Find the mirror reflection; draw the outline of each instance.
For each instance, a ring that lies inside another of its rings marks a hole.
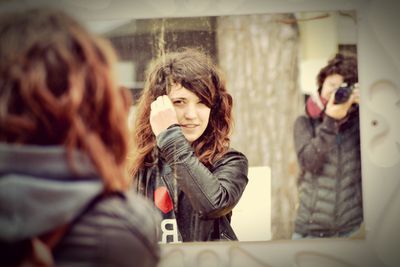
[[[183,47],[199,47],[208,54],[221,69],[226,81],[226,86],[234,101],[233,109],[234,127],[231,138],[231,146],[245,155],[249,164],[248,183],[238,204],[234,207],[231,222],[239,241],[252,241],[296,238],[294,233],[299,229],[295,227],[299,217],[312,221],[310,213],[321,211],[317,216],[331,223],[323,226],[328,234],[321,234],[320,228],[309,228],[318,236],[329,237],[343,225],[349,226],[346,230],[357,230],[362,223],[361,168],[359,153],[359,130],[351,128],[357,133],[345,133],[350,141],[339,140],[341,131],[355,118],[358,126],[358,113],[352,113],[357,104],[355,99],[344,115],[353,114],[347,123],[334,121],[336,131],[329,136],[334,144],[343,141],[339,146],[323,145],[321,149],[330,150],[329,157],[336,170],[326,162],[319,167],[327,171],[305,175],[304,164],[308,156],[302,154],[306,146],[315,142],[312,138],[325,130],[324,123],[318,122],[308,139],[303,136],[296,143],[295,123],[300,116],[307,116],[307,102],[312,102],[325,113],[326,109],[320,100],[322,85],[317,81],[319,73],[337,53],[357,57],[356,32],[356,13],[349,11],[307,12],[292,14],[260,14],[204,17],[137,19],[124,21],[94,22],[89,26],[110,40],[119,54],[118,75],[122,85],[130,89],[134,100],[131,122],[135,119],[138,99],[143,89],[150,61]],[[300,176],[310,182],[304,192]],[[314,207],[305,213],[300,212],[306,205]],[[355,160],[354,165],[342,166],[343,162]],[[299,201],[306,193],[310,197],[303,199],[307,205]],[[363,238],[362,228],[355,234]],[[322,160],[324,155],[310,153]],[[351,221],[339,221],[337,217],[346,218]],[[346,77],[342,77],[339,82],[347,82]],[[347,217],[346,212],[357,215]],[[357,80],[357,70],[352,79]],[[358,196],[357,200],[351,199],[354,195]]]

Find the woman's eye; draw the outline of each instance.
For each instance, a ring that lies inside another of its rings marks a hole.
[[[175,105],[182,105],[184,102],[181,100],[176,100],[172,103]]]

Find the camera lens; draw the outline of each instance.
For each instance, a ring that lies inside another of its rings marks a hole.
[[[340,104],[346,102],[349,98],[352,92],[352,87],[350,86],[346,87],[342,87],[338,88],[335,94],[334,104]]]

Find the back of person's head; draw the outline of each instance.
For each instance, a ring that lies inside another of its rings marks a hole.
[[[357,58],[352,54],[348,53],[348,54],[337,53],[333,58],[329,60],[326,66],[322,68],[317,76],[317,84],[319,93],[321,92],[322,86],[326,78],[331,75],[337,74],[343,76],[343,81],[349,85],[353,85],[358,82]]]
[[[201,137],[192,144],[199,159],[207,165],[210,164],[224,153],[229,145],[229,137],[232,127],[232,96],[226,91],[225,82],[220,72],[212,60],[210,56],[198,49],[190,48],[181,48],[180,50],[168,53],[154,60],[150,65],[147,71],[147,77],[142,95],[139,101],[134,133],[134,142],[135,148],[134,152],[135,162],[132,173],[135,173],[144,163],[153,162],[151,150],[155,147],[155,137],[152,132],[149,120],[151,110],[150,105],[158,96],[164,95],[170,92],[171,85],[178,83],[199,97],[200,100],[211,109],[210,121],[207,128]]]
[[[128,131],[126,123],[129,101],[115,85],[112,68],[115,57],[114,51],[106,41],[90,34],[74,19],[61,11],[49,9],[34,9],[2,15],[0,19],[0,142],[43,146],[56,145],[65,146],[69,156],[75,150],[81,150],[88,154],[104,182],[106,190],[118,190],[126,188],[128,184],[124,166],[128,148]]]

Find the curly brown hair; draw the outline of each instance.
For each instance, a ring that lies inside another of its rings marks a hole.
[[[61,11],[46,9],[34,9],[2,16],[0,20],[0,142],[46,146],[51,145],[62,145],[66,147],[68,162],[73,170],[72,154],[74,150],[80,150],[87,154],[102,178],[105,186],[105,190],[122,190],[128,187],[129,181],[125,167],[128,150],[128,141],[129,135],[126,121],[130,104],[128,99],[117,87],[113,79],[112,67],[116,57],[110,44],[86,31],[77,21]]]
[[[337,53],[333,58],[329,60],[327,65],[323,68],[322,68],[317,76],[317,80],[318,92],[321,93],[323,83],[327,77],[334,74],[338,74],[343,76],[343,81],[349,85],[352,85],[358,82],[357,59],[354,55],[350,54],[345,54]]]
[[[198,49],[190,48],[183,48],[177,51],[169,53],[152,62],[147,72],[147,77],[144,90],[139,100],[134,128],[133,138],[132,163],[130,167],[130,174],[134,176],[138,172],[140,168],[151,166],[156,162],[156,141],[150,125],[150,104],[159,96],[168,94],[172,84],[178,83],[198,96],[211,110],[209,122],[205,131],[200,138],[191,143],[196,155],[202,163],[209,167],[228,150],[230,140],[229,136],[231,132],[233,123],[232,116],[232,96],[226,91],[225,82],[216,66],[212,61],[210,56]]]

